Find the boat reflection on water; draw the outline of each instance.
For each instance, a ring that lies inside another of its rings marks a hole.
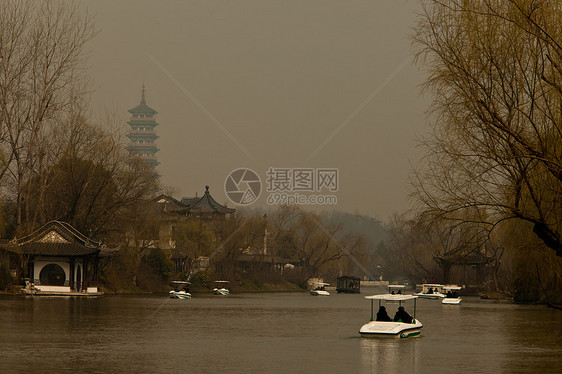
[[[360,339],[360,356],[362,373],[413,373],[417,372],[419,362],[416,347],[419,343],[419,339]]]

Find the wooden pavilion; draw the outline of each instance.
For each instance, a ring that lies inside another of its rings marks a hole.
[[[105,247],[102,243],[91,240],[67,223],[58,221],[51,221],[29,235],[21,238],[15,238],[2,247],[8,254],[11,267],[19,267],[19,272],[26,281],[26,286],[23,291],[28,294],[39,295],[54,295],[89,296],[103,294],[98,291],[97,282],[98,261],[100,254]]]

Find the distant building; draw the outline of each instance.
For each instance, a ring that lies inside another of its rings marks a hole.
[[[226,206],[219,203],[210,195],[209,186],[206,186],[203,196],[188,198],[184,197],[180,201],[170,196],[165,195],[161,195],[154,199],[160,211],[171,217],[184,216],[190,218],[199,218],[204,220],[214,218],[225,218],[236,212],[235,209],[226,207]]]
[[[337,282],[336,291],[339,293],[360,293],[360,278],[352,276],[341,276],[337,278]]]
[[[194,220],[200,220],[205,227],[212,231],[215,226],[211,223],[215,220],[225,220],[231,215],[235,213],[235,209],[229,208],[217,202],[211,195],[209,191],[209,186],[206,186],[204,196],[189,198],[182,198],[181,201],[167,195],[161,195],[154,199],[156,209],[161,216],[162,220],[155,241],[160,249],[169,250],[177,272],[187,273],[188,271],[197,272],[205,270],[209,264],[209,257],[205,256],[199,256],[193,264],[192,253],[177,240],[177,235],[181,236],[181,224]]]
[[[145,92],[145,88],[143,83],[140,104],[128,111],[132,116],[128,122],[130,129],[127,136],[130,140],[127,150],[130,152],[131,157],[138,157],[154,170],[159,164],[155,155],[159,150],[155,142],[158,137],[155,132],[155,128],[158,124],[155,120],[155,116],[158,112],[146,105]]]

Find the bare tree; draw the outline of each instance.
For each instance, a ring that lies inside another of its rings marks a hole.
[[[539,0],[438,0],[423,1],[424,11],[420,18],[414,39],[418,52],[418,59],[429,73],[425,87],[434,94],[432,113],[433,134],[425,141],[427,155],[422,166],[414,176],[415,195],[424,211],[450,219],[463,221],[467,216],[458,212],[478,208],[479,216],[470,215],[470,220],[486,223],[490,231],[506,219],[524,220],[532,224],[534,233],[547,246],[562,257],[562,46],[562,14],[559,3]]]
[[[320,217],[316,214],[293,207],[281,207],[278,214],[274,214],[272,219],[275,230],[273,236],[276,240],[277,250],[299,265],[298,269],[299,275],[297,280],[301,286],[304,286],[309,278],[320,275],[327,270],[328,266],[340,263],[343,259],[352,258],[363,253],[365,246],[365,240],[361,235],[345,232],[338,226],[325,226]]]
[[[216,240],[209,224],[198,218],[193,218],[189,220],[181,219],[175,219],[172,235],[175,245],[173,252],[173,257],[177,258],[176,262],[181,269],[175,269],[182,273],[188,275],[194,272],[198,259],[202,256],[210,256],[213,245],[216,245]]]
[[[27,198],[22,204],[26,211],[22,216],[23,220],[30,229],[49,220],[56,219],[66,221],[90,236],[111,240],[115,233],[118,238],[124,232],[133,230],[143,218],[143,204],[151,198],[157,189],[157,179],[153,172],[139,160],[131,161],[123,143],[117,134],[108,133],[98,126],[92,125],[79,117],[67,123],[60,122],[51,141],[57,144],[57,152],[49,153],[49,162],[45,163],[43,172],[36,171],[35,176],[26,183],[21,194]]]
[[[60,121],[82,111],[85,104],[86,88],[84,74],[85,45],[93,37],[95,32],[92,20],[89,16],[80,14],[77,5],[52,1],[37,2],[22,0],[8,0],[0,2],[0,187],[5,194],[9,192],[13,193],[16,207],[16,225],[22,224],[23,210],[24,190],[36,172],[41,169],[45,154],[49,150],[45,137]]]
[[[417,281],[430,278],[438,269],[434,260],[432,250],[422,242],[423,232],[415,219],[408,218],[406,214],[393,216],[387,225],[387,229],[389,233],[389,243],[387,255],[387,261],[393,267],[398,267],[401,272],[410,279]]]

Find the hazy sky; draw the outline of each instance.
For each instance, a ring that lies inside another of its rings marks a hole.
[[[212,195],[221,203],[227,202],[223,184],[231,170],[244,167],[256,171],[264,183],[268,168],[339,168],[338,205],[324,208],[365,214],[384,220],[392,213],[408,208],[408,174],[411,162],[415,164],[420,157],[415,140],[426,131],[425,112],[429,99],[420,96],[421,72],[412,63],[411,36],[418,0],[315,1],[211,0],[98,1],[82,3],[94,17],[99,33],[90,45],[94,108],[115,108],[123,118],[123,129],[127,128],[128,110],[139,103],[142,83],[146,86],[147,104],[156,110],[161,183],[176,189],[175,197],[200,195],[209,184]],[[265,206],[266,195],[263,191],[257,205]]]

